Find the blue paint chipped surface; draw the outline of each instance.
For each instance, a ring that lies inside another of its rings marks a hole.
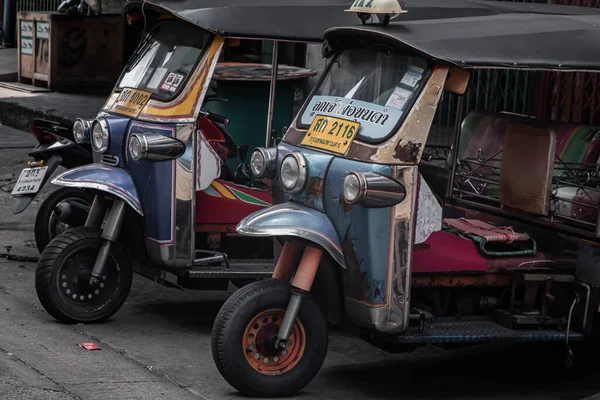
[[[373,164],[344,159],[284,143],[281,143],[278,148],[277,170],[279,170],[283,157],[293,151],[301,151],[307,161],[310,178],[324,179],[322,196],[319,200],[306,191],[287,197],[294,201],[324,211],[334,227],[345,251],[344,256],[346,265],[360,271],[361,293],[351,293],[351,298],[377,305],[386,303],[389,245],[392,207],[378,208],[367,208],[360,205],[349,206],[342,204],[344,178],[351,172],[375,172],[392,178],[392,166]]]

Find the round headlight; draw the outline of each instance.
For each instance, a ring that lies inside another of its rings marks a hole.
[[[73,136],[76,142],[80,144],[89,142],[89,131],[90,123],[89,121],[85,121],[81,119],[76,119],[73,126]]]
[[[250,167],[252,172],[255,177],[259,178],[263,178],[267,166],[265,157],[262,152],[261,153],[257,148],[252,154],[250,161]]]
[[[293,193],[297,193],[303,190],[306,181],[307,171],[306,165],[303,155],[297,152],[286,155],[282,162],[280,172],[280,181],[285,189]]]
[[[141,159],[143,155],[143,147],[142,143],[140,139],[137,135],[133,135],[130,139],[129,144],[129,151],[132,158],[136,161]]]
[[[96,152],[103,153],[107,151],[109,144],[109,139],[110,137],[107,123],[103,119],[99,119],[94,122],[92,129],[92,137],[91,139],[93,148]]]
[[[345,177],[344,181],[343,190],[343,194],[344,198],[347,203],[352,204],[358,201],[362,194],[363,190],[364,190],[358,175],[354,173],[350,173]]]

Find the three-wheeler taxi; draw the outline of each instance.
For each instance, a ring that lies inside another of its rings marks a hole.
[[[461,10],[453,16],[409,21],[397,2],[356,0],[348,11],[359,14],[355,24],[326,30],[322,54],[330,59],[327,69],[278,146],[258,149],[251,156],[252,172],[259,178],[272,178],[272,185],[282,190],[274,205],[245,217],[236,230],[249,237],[274,237],[282,248],[272,277],[239,288],[223,305],[215,321],[212,334],[213,359],[222,375],[237,390],[251,396],[289,396],[299,391],[315,377],[324,362],[328,346],[327,323],[340,323],[344,317],[360,327],[361,337],[385,351],[409,351],[426,344],[449,345],[495,342],[563,342],[570,357],[570,344],[593,338],[597,330],[600,280],[600,229],[598,207],[600,196],[600,127],[572,124],[507,113],[488,113],[478,110],[465,115],[460,101],[450,168],[425,163],[425,147],[438,105],[444,93],[465,96],[473,70],[493,68],[542,71],[600,72],[600,14],[598,10],[547,5],[447,1]]]
[[[349,19],[342,11],[345,1],[329,0],[323,5],[298,6],[286,1],[268,1],[259,6],[232,1],[206,2],[194,9],[179,1],[163,1],[160,5],[145,1],[128,2],[124,7],[129,22],[142,25],[146,30],[138,47],[96,119],[75,121],[73,133],[77,143],[92,143],[94,163],[69,170],[53,179],[55,185],[88,190],[95,196],[84,226],[69,229],[53,239],[41,254],[35,275],[36,292],[44,308],[55,318],[65,323],[102,321],[114,314],[124,303],[130,290],[133,271],[170,287],[217,290],[227,288],[230,281],[240,286],[250,281],[271,275],[273,268],[273,239],[240,237],[234,227],[246,215],[271,205],[270,183],[255,181],[243,166],[235,172],[226,169],[226,160],[239,150],[226,131],[227,117],[202,110],[203,104],[216,98],[206,95],[221,52],[227,39],[254,39],[279,41],[322,42],[322,34],[331,22]],[[273,65],[266,143],[270,143],[271,125],[275,104],[275,85],[278,76],[276,56]],[[310,26],[298,23],[298,15],[321,13],[323,19]],[[239,23],[240,14],[247,19]],[[267,23],[271,18],[279,24]]]

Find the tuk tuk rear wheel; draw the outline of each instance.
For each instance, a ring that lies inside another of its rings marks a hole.
[[[92,269],[103,241],[100,230],[86,227],[79,227],[68,230],[56,237],[43,251],[38,262],[35,277],[36,293],[41,304],[52,317],[64,323],[93,323],[106,320],[121,308],[129,293],[132,283],[133,271],[127,251],[120,244],[112,242],[110,252],[102,275],[96,284],[89,284]]]
[[[212,354],[217,368],[228,383],[244,394],[257,397],[269,397],[290,396],[300,391],[315,377],[325,360],[328,344],[327,324],[319,308],[310,295],[305,297],[285,350],[275,350],[271,339],[277,334],[290,298],[290,284],[279,280],[269,279],[251,283],[235,292],[223,305],[216,318],[212,333]]]

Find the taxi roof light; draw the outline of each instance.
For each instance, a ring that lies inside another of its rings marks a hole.
[[[405,0],[355,0],[351,7],[344,11],[357,13],[363,24],[366,24],[366,21],[373,18],[374,13],[381,25],[386,26],[390,20],[402,13],[406,13],[407,11],[403,9]]]

